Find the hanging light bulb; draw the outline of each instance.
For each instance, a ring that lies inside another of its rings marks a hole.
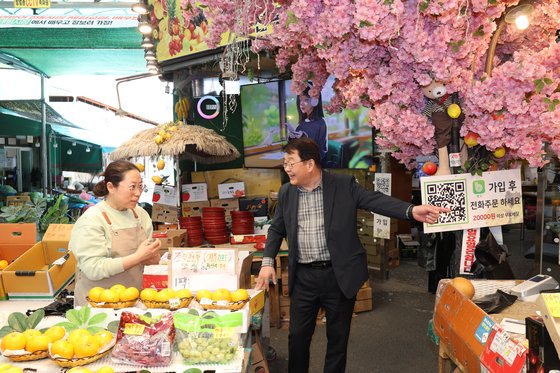
[[[58,148],[58,143],[55,141],[53,144],[53,148]]]
[[[134,12],[138,14],[147,14],[149,11],[149,7],[146,0],[141,0],[137,3],[132,4],[131,9]]]
[[[145,35],[151,34],[153,30],[153,28],[147,16],[143,15],[138,17],[139,18],[139,22],[138,27],[139,32]]]
[[[156,56],[153,50],[147,50],[145,53],[145,59],[148,61],[156,61]]]
[[[88,154],[91,150],[89,146],[85,148],[87,149],[85,150]]]
[[[532,16],[534,8],[532,4],[524,3],[516,6],[511,9],[512,10],[507,11],[505,19],[506,23],[510,24],[514,24],[520,30],[525,30],[529,26]]]
[[[155,45],[151,37],[149,36],[144,36],[141,43],[141,47],[145,49],[149,49],[154,47]]]
[[[67,155],[72,155],[72,153],[73,153],[71,149],[68,149],[67,151]]]
[[[72,142],[72,146],[75,147],[76,146],[76,142]]]

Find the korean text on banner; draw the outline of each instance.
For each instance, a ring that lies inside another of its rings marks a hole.
[[[522,198],[520,169],[514,169],[501,171],[485,172],[481,176],[464,174],[424,177],[420,179],[421,185],[422,203],[451,208],[451,213],[441,214],[437,223],[433,224],[424,223],[424,232],[428,233],[467,229],[472,228],[522,223],[523,219]]]
[[[461,253],[460,270],[460,274],[471,274],[471,268],[475,260],[475,249],[478,242],[480,238],[480,229],[476,228],[471,229],[467,229],[463,231],[462,248]]]
[[[374,214],[373,236],[379,238],[390,239],[390,231],[391,223],[390,218],[379,214]],[[374,188],[377,191],[387,195],[391,195],[391,174],[387,173],[375,173]]]

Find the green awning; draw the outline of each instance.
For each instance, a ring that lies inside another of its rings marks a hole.
[[[25,65],[29,66],[47,76],[71,74],[106,75],[120,75],[124,76],[147,72],[146,62],[141,44],[142,36],[135,27],[119,28],[17,28],[0,28],[0,61],[17,65],[19,60]]]

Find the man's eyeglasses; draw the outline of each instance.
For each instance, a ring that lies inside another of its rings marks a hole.
[[[283,166],[285,169],[289,169],[293,168],[294,165],[302,162],[305,162],[305,160],[300,160],[302,161],[294,162],[285,162],[284,161]]]
[[[128,187],[128,190],[132,192],[136,190],[142,192],[144,188],[144,185],[142,184],[135,185],[133,184]]]

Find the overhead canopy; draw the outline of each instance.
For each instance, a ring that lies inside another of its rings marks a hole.
[[[49,136],[49,147],[51,155],[51,166],[58,170],[85,172],[98,172],[102,167],[102,151],[101,146],[89,141],[88,131],[82,129],[66,120],[46,103],[46,119]],[[0,136],[30,136],[39,137],[41,133],[41,100],[11,100],[9,101],[0,101]],[[68,154],[69,149],[73,151]]]
[[[22,66],[26,66],[46,76],[52,76],[68,74],[109,75],[129,75],[146,72],[146,62],[144,58],[144,52],[140,45],[142,38],[136,27],[115,28],[0,28],[0,61],[12,65],[16,65],[21,61]]]

